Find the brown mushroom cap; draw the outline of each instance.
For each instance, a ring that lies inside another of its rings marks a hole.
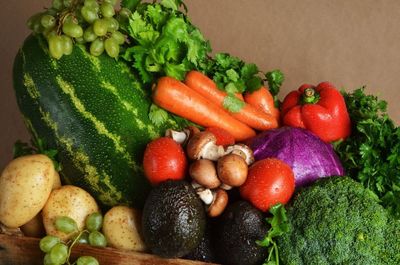
[[[224,148],[221,146],[216,145],[217,138],[210,132],[206,131],[202,131],[195,134],[190,139],[188,143],[186,148],[188,157],[193,160],[197,160],[203,158],[212,160],[216,160],[224,154]]]
[[[195,161],[190,165],[189,170],[189,174],[194,181],[195,181],[202,186],[209,189],[213,189],[218,187],[222,184],[221,183],[217,176],[217,172],[216,167],[212,161],[205,159],[202,159]]]
[[[217,189],[215,192],[215,198],[209,207],[207,211],[208,215],[211,217],[216,217],[222,214],[228,203],[228,195],[226,191],[222,189]]]
[[[243,157],[248,165],[252,164],[254,161],[254,157],[252,149],[248,146],[244,144],[236,144],[227,147],[227,153],[230,153],[239,155]]]
[[[217,173],[220,180],[223,183],[230,186],[235,187],[241,186],[246,180],[248,172],[248,166],[245,160],[239,155],[233,154],[229,154],[222,157],[218,160],[217,169]]]

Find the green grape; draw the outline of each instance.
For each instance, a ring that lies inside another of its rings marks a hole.
[[[42,16],[40,22],[41,20],[41,24],[45,29],[49,29],[54,28],[54,27],[56,24],[56,19],[51,15],[50,15],[47,14]]]
[[[53,0],[52,3],[52,8],[57,9],[55,10],[59,10],[63,9],[64,5],[63,7],[63,0]]]
[[[94,231],[89,234],[89,243],[91,246],[100,247],[106,247],[107,243],[105,236],[100,232],[98,231]]]
[[[104,0],[104,2],[106,2],[112,5],[113,6],[114,6],[118,3],[117,2],[116,0]]]
[[[108,24],[107,20],[103,19],[97,19],[93,24],[93,29],[94,33],[98,36],[103,36],[107,34],[108,28]]]
[[[98,19],[98,15],[97,11],[92,8],[88,6],[83,6],[81,9],[81,14],[85,21],[86,21],[91,24],[97,19]]]
[[[99,263],[96,258],[95,258],[91,256],[82,256],[78,258],[77,261],[76,265],[99,265]]]
[[[93,28],[92,26],[88,27],[84,32],[83,37],[86,42],[93,42],[97,37],[98,36],[94,33]]]
[[[119,12],[119,15],[124,18],[128,18],[130,17],[132,13],[129,9],[125,8],[121,8]]]
[[[83,37],[84,36],[77,38],[75,38],[76,43],[82,44],[86,43],[86,42]]]
[[[122,45],[125,41],[125,35],[118,31],[114,31],[111,36],[111,38],[112,38],[120,45]]]
[[[49,49],[50,55],[54,58],[59,59],[61,58],[63,54],[64,48],[63,42],[61,36],[55,35],[53,35],[48,38]]]
[[[100,213],[96,212],[91,214],[86,218],[85,223],[87,229],[92,232],[94,231],[98,231],[101,229],[103,221],[103,217]],[[105,42],[105,47],[107,47],[107,39]]]
[[[85,231],[86,232],[84,232],[80,234],[78,239],[78,243],[83,244],[88,244],[89,242],[89,233]]]
[[[41,15],[39,12],[39,14],[35,14],[33,15],[27,20],[26,25],[27,25],[29,29],[33,30],[35,22],[36,24],[38,19]]]
[[[111,32],[118,30],[119,26],[119,22],[116,19],[112,18],[107,18],[103,19],[106,20],[108,25],[108,31]]]
[[[114,16],[115,15],[115,11],[113,5],[109,4],[111,3],[103,2],[100,7],[101,14],[106,18],[110,18]]]
[[[55,222],[55,226],[58,231],[69,234],[70,233],[78,231],[78,227],[76,221],[71,218],[67,216],[61,216],[63,217],[58,217]],[[64,50],[64,46],[62,40],[62,39],[60,36],[62,47],[62,51]]]
[[[104,41],[102,39],[98,38],[92,42],[90,46],[90,53],[95,56],[100,56],[104,51]]]
[[[63,0],[63,3],[64,7],[68,8],[72,6],[72,0]]]
[[[57,34],[56,30],[54,29],[50,29],[52,30],[48,30],[44,32],[43,33],[44,37],[48,40],[51,36],[56,36]]]
[[[78,38],[82,36],[83,34],[83,30],[81,26],[71,21],[66,21],[63,25],[62,29],[65,34],[69,36],[74,38]]]
[[[55,236],[47,235],[40,240],[39,245],[40,249],[44,252],[47,253],[58,243],[60,243],[60,239],[59,238]]]
[[[61,37],[63,42],[64,50],[63,48],[64,52],[64,55],[70,55],[72,53],[73,49],[73,43],[71,38],[65,35],[62,35]]]
[[[107,53],[110,57],[114,58],[118,57],[120,48],[119,45],[114,38],[109,38],[104,41],[105,49]]]
[[[85,0],[84,2],[84,6],[91,8],[97,13],[99,10],[99,5],[97,1],[95,0]]]
[[[58,264],[53,262],[51,259],[50,253],[47,253],[44,257],[44,265],[60,265]]]
[[[68,248],[65,244],[61,243],[57,243],[51,250],[49,253],[50,257],[50,259],[53,263],[60,264],[64,264],[66,261],[68,257]]]
[[[60,12],[54,8],[49,8],[46,10],[46,14],[53,16],[55,16]]]

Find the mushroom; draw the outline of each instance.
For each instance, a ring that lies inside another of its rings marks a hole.
[[[206,189],[201,187],[196,189],[196,192],[199,197],[206,205],[210,205],[213,202],[214,198],[212,191],[210,189]]]
[[[185,145],[192,136],[200,131],[197,127],[193,126],[189,126],[182,131],[176,131],[172,129],[167,129],[164,136],[172,138],[173,140],[182,145]]]
[[[211,160],[203,159],[202,159],[194,161],[190,166],[189,169],[189,174],[194,181],[199,184],[205,188],[209,189],[213,189],[218,188],[221,184],[220,180],[218,178],[216,168],[214,164]]]
[[[216,145],[217,138],[210,132],[206,131],[202,131],[195,134],[193,136],[189,141],[187,145],[187,154],[189,158],[194,160],[203,159],[208,159],[214,161],[218,160],[222,156],[225,154],[225,151],[223,147],[224,146]]]
[[[248,172],[248,166],[244,158],[239,155],[235,154],[229,154],[222,157],[218,160],[217,169],[217,173],[219,178],[221,182],[229,186],[233,187],[237,187],[242,185],[246,180]]]
[[[253,151],[247,145],[243,144],[234,144],[236,145],[231,145],[227,147],[226,152],[228,154],[230,153],[239,155],[244,158],[248,166],[254,162],[254,158]]]
[[[214,198],[212,202],[207,211],[209,217],[216,217],[222,214],[228,203],[228,195],[226,191],[222,189],[217,189],[214,193]]]

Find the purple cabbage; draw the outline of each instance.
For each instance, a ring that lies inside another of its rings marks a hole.
[[[295,177],[295,183],[296,187],[304,186],[310,184],[320,178],[331,176],[344,176],[344,169],[336,153],[331,145],[322,141],[319,137],[306,129],[289,127],[282,127],[280,128],[266,131],[261,133],[255,137],[248,143],[254,153],[255,159],[259,160],[272,157],[277,158],[287,163],[293,170]]]

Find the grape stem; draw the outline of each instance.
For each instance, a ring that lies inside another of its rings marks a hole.
[[[69,259],[72,249],[82,235],[82,234],[86,232],[89,233],[89,231],[85,229],[85,230],[80,231],[79,233],[74,239],[70,245],[68,249],[67,264],[68,265],[73,265],[77,263],[75,262],[71,264],[69,261]]]

